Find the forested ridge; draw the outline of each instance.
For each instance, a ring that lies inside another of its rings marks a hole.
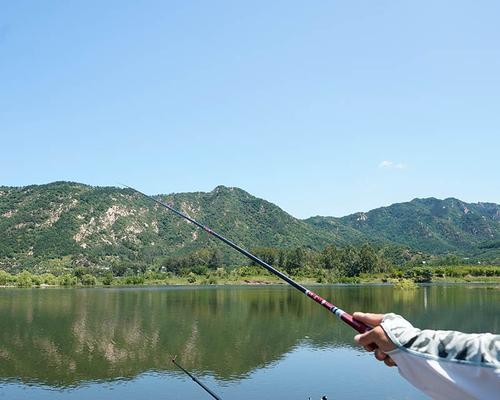
[[[220,233],[291,273],[295,273],[306,264],[317,264],[327,269],[340,268],[346,276],[354,276],[365,271],[382,270],[390,265],[419,264],[441,260],[443,264],[464,263],[500,264],[500,205],[492,203],[466,203],[456,199],[418,199],[340,218],[319,216],[301,220],[293,217],[271,203],[253,196],[241,189],[218,186],[213,191],[161,195],[162,199]],[[248,265],[248,261],[192,225],[128,189],[113,187],[95,187],[73,182],[55,182],[50,184],[21,187],[0,187],[0,261],[2,269],[12,271],[25,270],[39,272],[84,268],[112,271],[116,275],[152,270],[179,273],[198,268],[234,267]]]

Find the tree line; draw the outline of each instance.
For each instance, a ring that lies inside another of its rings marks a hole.
[[[176,277],[182,277],[190,283],[201,282],[213,283],[221,279],[234,280],[254,275],[265,275],[266,271],[254,262],[244,258],[239,265],[234,265],[218,247],[208,247],[179,256],[150,255],[150,257],[137,257],[131,258],[118,256],[92,257],[81,254],[50,259],[30,257],[14,260],[10,263],[0,262],[0,272],[6,271],[0,280],[0,285],[35,286],[42,284],[56,284],[65,286],[121,283],[126,284],[138,284],[154,281],[163,282]],[[358,246],[349,245],[344,247],[329,245],[320,250],[304,247],[287,248],[265,247],[252,248],[251,252],[264,261],[291,276],[311,278],[321,283],[332,282],[355,282],[360,276],[377,274],[389,278],[405,278],[420,282],[429,282],[433,277],[500,276],[500,267],[483,267],[476,265],[470,268],[458,267],[471,261],[455,255],[433,256],[420,252],[414,252],[407,248],[390,246],[376,246],[369,243],[364,243]]]

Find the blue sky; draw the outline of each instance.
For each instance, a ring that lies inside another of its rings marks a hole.
[[[208,191],[220,184],[239,187],[275,203],[298,218],[318,215],[340,216],[418,197],[457,197],[464,200],[500,202],[500,30],[498,1],[454,1],[403,2],[387,1],[244,2],[160,1],[3,2],[0,13],[0,185],[24,185],[65,179],[95,185],[116,185],[123,182],[152,194],[189,191]]]

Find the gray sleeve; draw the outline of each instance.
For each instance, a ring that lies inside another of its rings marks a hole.
[[[454,362],[478,365],[496,368],[500,367],[500,335],[494,335],[489,333],[475,334],[468,334],[455,331],[427,330],[421,330],[412,326],[410,323],[400,316],[395,314],[386,314],[381,324],[384,330],[393,342],[398,348],[430,359],[443,360]]]

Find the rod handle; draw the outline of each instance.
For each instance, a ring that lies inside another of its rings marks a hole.
[[[352,315],[346,312],[344,312],[340,317],[342,320],[353,328],[360,333],[364,333],[372,329],[373,328],[369,326],[358,320],[354,319]]]

